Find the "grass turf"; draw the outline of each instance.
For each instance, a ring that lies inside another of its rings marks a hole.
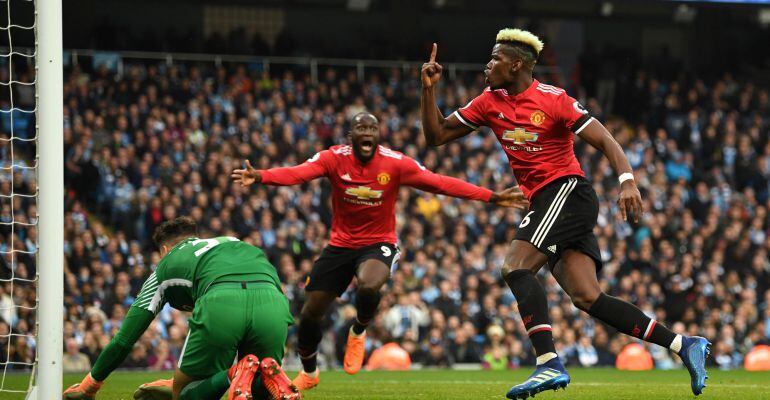
[[[528,368],[515,371],[449,371],[445,370],[398,372],[361,372],[353,378],[340,371],[322,373],[320,386],[305,393],[303,399],[310,400],[333,399],[391,399],[395,400],[420,399],[505,399],[504,394],[511,385],[524,380],[530,372]],[[693,399],[687,374],[685,370],[667,371],[625,372],[612,369],[582,369],[574,368],[570,370],[572,382],[566,391],[539,393],[537,399],[551,400],[650,399]],[[710,371],[709,385],[698,399],[708,400],[713,399],[770,399],[770,372],[722,371]],[[142,383],[170,376],[170,373],[119,372],[112,375],[99,393],[98,400],[131,400],[133,391]],[[4,387],[18,389],[26,387],[26,375],[8,375]],[[64,379],[65,386],[78,382],[82,375],[66,375]],[[23,399],[24,395],[0,393],[0,399]],[[291,378],[296,374],[288,373]]]

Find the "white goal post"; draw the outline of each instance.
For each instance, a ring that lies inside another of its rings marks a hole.
[[[36,30],[37,98],[38,166],[39,208],[38,287],[39,307],[37,316],[38,328],[37,376],[35,382],[36,400],[60,400],[62,396],[63,318],[63,201],[64,197],[63,182],[63,78],[62,0],[36,0],[35,9],[37,19]]]

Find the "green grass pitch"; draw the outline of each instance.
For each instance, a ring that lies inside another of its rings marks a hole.
[[[337,399],[391,399],[396,400],[419,399],[505,399],[504,394],[510,386],[523,380],[531,371],[527,368],[515,371],[456,371],[362,372],[352,378],[341,371],[322,372],[320,385],[303,396],[306,400]],[[626,372],[609,369],[584,369],[572,368],[571,372],[572,382],[566,391],[540,393],[536,398],[546,400],[653,399],[694,399],[689,387],[689,378],[685,370],[667,371]],[[770,399],[770,372],[720,371],[710,371],[710,378],[704,395],[698,396],[698,400],[723,399],[737,400],[750,399]],[[171,376],[167,373],[117,372],[110,377],[97,398],[99,400],[131,400],[133,391],[142,383]],[[26,376],[8,375],[5,381],[4,388],[20,389],[26,386]],[[80,380],[81,375],[66,375],[64,385],[69,385]],[[24,399],[23,395],[0,393],[0,399]]]

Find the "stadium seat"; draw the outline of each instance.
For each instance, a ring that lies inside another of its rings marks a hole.
[[[621,370],[628,370],[635,371],[650,370],[654,367],[652,356],[641,344],[636,343],[632,343],[625,346],[618,356],[616,363],[616,367]]]
[[[367,370],[409,370],[411,366],[411,359],[408,353],[396,343],[388,343],[372,353],[366,366]]]
[[[757,345],[746,355],[745,359],[744,366],[747,371],[770,371],[770,346],[766,345]]]

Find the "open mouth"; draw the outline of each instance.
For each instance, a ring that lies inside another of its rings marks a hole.
[[[361,150],[365,153],[369,153],[373,151],[374,145],[374,140],[370,138],[363,138],[365,139],[361,139],[359,143],[360,145]]]

